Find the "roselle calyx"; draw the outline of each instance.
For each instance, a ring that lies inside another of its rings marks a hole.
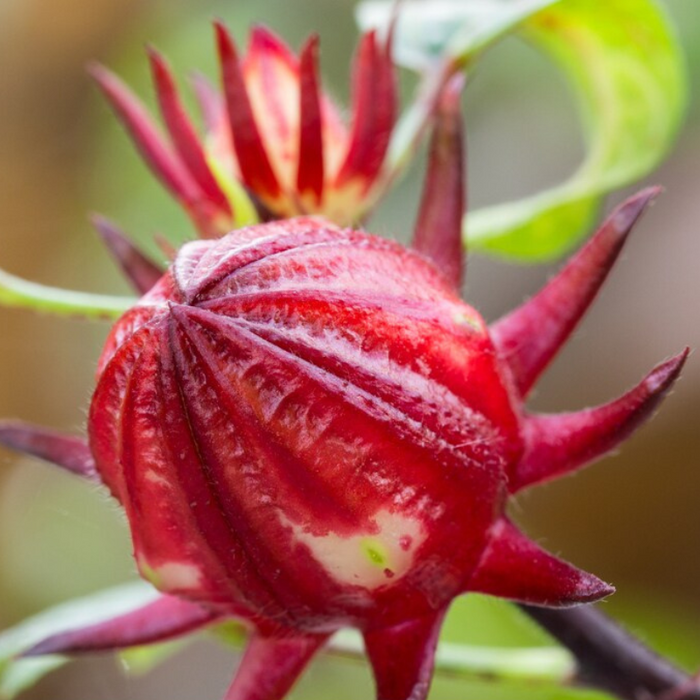
[[[105,352],[89,419],[90,444],[104,481],[127,510],[141,572],[163,591],[206,602],[230,603],[290,627],[325,633],[342,622],[359,626],[391,624],[435,612],[466,586],[484,551],[491,526],[503,510],[508,474],[522,452],[516,410],[501,378],[487,330],[479,316],[457,298],[441,276],[425,259],[388,241],[315,220],[299,219],[238,230],[219,241],[186,244],[164,279],[115,326]]]
[[[510,496],[534,484],[567,474],[613,449],[652,414],[680,372],[688,350],[654,368],[637,386],[610,404],[569,414],[533,415],[525,405],[529,391],[592,303],[634,224],[658,190],[646,189],[617,208],[593,237],[536,296],[490,326],[458,296],[465,268],[460,237],[464,195],[458,80],[449,83],[439,106],[425,190],[411,248],[309,216],[236,229],[221,238],[186,243],[163,275],[108,222],[96,222],[110,249],[142,297],[114,326],[101,357],[88,422],[89,442],[19,423],[0,423],[0,442],[103,482],[126,509],[139,572],[163,593],[155,602],[103,623],[53,635],[29,650],[27,655],[105,650],[166,639],[234,616],[247,622],[251,630],[249,645],[225,700],[280,700],[330,634],[347,625],[361,630],[374,672],[379,700],[425,700],[440,627],[452,599],[472,590],[535,605],[561,607],[595,601],[611,593],[613,587],[542,550],[517,529],[505,513]]]
[[[291,680],[330,633],[347,624],[363,630],[379,687],[390,686],[379,698],[405,699],[431,667],[431,650],[445,612],[454,596],[473,590],[540,605],[565,606],[596,600],[613,592],[608,584],[549,555],[521,534],[504,513],[509,494],[567,472],[613,448],[650,414],[678,374],[686,353],[658,366],[637,388],[606,406],[572,414],[534,416],[522,406],[527,391],[595,294],[629,229],[654,192],[648,190],[620,207],[592,240],[542,292],[489,330],[477,312],[459,299],[454,284],[426,256],[365,233],[337,227],[321,219],[302,218],[244,228],[215,241],[187,243],[163,278],[115,326],[103,354],[89,421],[90,447],[102,478],[127,511],[140,572],[167,595],[186,599],[223,617],[233,615],[249,620],[258,632],[239,679],[285,642],[284,658],[298,658]],[[394,642],[423,661],[399,673],[385,655]]]

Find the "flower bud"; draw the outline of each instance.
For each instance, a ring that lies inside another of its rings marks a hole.
[[[92,450],[103,478],[127,510],[141,573],[165,592],[244,609],[278,623],[311,631],[331,630],[342,623],[366,627],[425,615],[445,605],[467,585],[485,549],[491,527],[502,514],[508,478],[523,450],[518,417],[484,323],[426,259],[389,241],[313,219],[298,219],[237,230],[220,240],[186,244],[162,281],[116,324],[103,356],[89,423]]]
[[[353,102],[351,122],[346,125],[333,101],[323,92],[318,74],[318,37],[311,37],[297,57],[278,36],[262,26],[252,29],[248,51],[241,57],[231,35],[220,22],[215,25],[223,92],[219,93],[200,75],[195,80],[195,91],[204,116],[205,133],[201,138],[185,111],[174,78],[164,58],[154,50],[149,51],[155,87],[167,135],[162,135],[141,103],[117,77],[101,66],[92,67],[92,74],[152,170],[188,212],[203,237],[215,237],[256,218],[248,194],[268,218],[320,213],[339,223],[357,222],[378,199],[387,183],[382,178],[384,161],[397,113],[397,88],[390,53],[390,39],[383,43],[373,30],[360,40],[353,76]]]
[[[0,423],[0,442],[105,483],[126,510],[139,571],[163,593],[156,601],[105,622],[52,635],[28,651],[28,655],[110,649],[166,639],[235,616],[252,627],[250,642],[225,700],[281,700],[317,650],[340,627],[360,629],[376,680],[378,700],[426,700],[441,623],[453,598],[471,590],[540,606],[561,607],[598,600],[614,588],[542,550],[517,529],[505,514],[509,498],[524,488],[572,472],[613,449],[649,417],[677,378],[688,350],[657,366],[635,388],[606,405],[572,413],[536,416],[525,408],[528,392],[579,322],[604,281],[636,220],[658,191],[651,187],[622,204],[568,264],[533,298],[490,326],[458,296],[464,272],[461,226],[464,205],[463,150],[458,80],[449,80],[439,102],[424,192],[411,248],[315,218],[297,218],[252,226],[184,245],[164,274],[107,220],[96,220],[103,239],[142,297],[114,326],[100,360],[88,424],[89,442],[16,422]],[[180,163],[139,119],[144,150],[174,185],[207,189],[199,155],[177,110],[165,111],[191,168],[188,180]],[[225,66],[237,65],[228,36],[218,29]],[[228,89],[241,92],[238,67],[224,80]],[[249,174],[257,189],[272,171],[263,167]]]
[[[688,350],[656,367],[639,385],[610,404],[569,414],[533,415],[523,407],[528,392],[593,300],[632,226],[656,191],[648,189],[620,206],[585,247],[532,299],[489,327],[458,295],[460,266],[439,267],[445,256],[418,228],[414,249],[314,218],[299,218],[238,229],[222,238],[185,244],[168,270],[114,326],[101,358],[88,422],[89,446],[79,439],[15,422],[0,423],[0,442],[105,483],[127,512],[139,570],[164,594],[156,601],[106,622],[53,635],[26,652],[30,655],[109,649],[166,639],[233,616],[246,620],[255,631],[225,700],[280,700],[330,634],[347,625],[360,629],[374,671],[379,700],[426,700],[440,625],[453,598],[474,591],[553,608],[593,601],[612,593],[612,587],[543,551],[516,528],[504,513],[511,494],[574,470],[614,448],[651,415],[680,372]],[[103,221],[103,233],[136,286],[149,286],[157,271]]]

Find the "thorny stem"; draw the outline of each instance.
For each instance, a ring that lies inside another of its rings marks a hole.
[[[577,683],[605,690],[624,700],[700,700],[700,688],[697,681],[654,652],[595,607],[587,606],[561,610],[540,608],[521,605],[521,609],[551,635],[571,651],[577,661],[578,669],[574,679]]]

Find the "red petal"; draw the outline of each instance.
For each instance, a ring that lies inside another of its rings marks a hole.
[[[310,660],[327,638],[325,635],[272,638],[256,635],[251,638],[233,682],[227,692],[224,700],[281,700],[297,680]]]
[[[183,161],[209,200],[217,207],[228,215],[232,214],[230,205],[211,172],[198,136],[182,104],[171,72],[163,57],[153,49],[149,49],[153,78],[162,115],[174,145]]]
[[[572,413],[547,416],[534,416],[527,419],[525,425],[526,452],[518,466],[511,490],[516,491],[528,486],[555,478],[572,471],[598,458],[613,449],[650,418],[677,378],[689,353],[688,349],[654,368],[640,384],[617,400],[603,406]]]
[[[465,164],[464,137],[459,99],[464,83],[464,76],[458,73],[447,85],[442,93],[436,116],[436,123],[430,146],[429,161],[419,214],[414,232],[412,247],[430,258],[457,289],[461,288],[464,260],[462,234],[462,221],[466,206],[464,168]]]
[[[164,595],[142,607],[101,623],[56,634],[49,637],[35,645],[21,655],[25,657],[52,654],[62,654],[107,651],[166,640],[189,632],[209,624],[218,618],[219,614],[177,597]]]
[[[242,66],[242,72],[253,112],[274,171],[283,190],[294,190],[297,172],[299,139],[299,95],[300,85],[299,60],[281,39],[265,27],[257,26],[251,31],[249,48]],[[286,202],[287,206],[294,210],[294,205]]]
[[[10,449],[28,454],[52,463],[72,473],[99,483],[101,479],[96,470],[93,458],[87,443],[84,439],[67,435],[45,428],[18,421],[2,421],[0,425],[0,443]]]
[[[148,165],[168,189],[181,201],[190,207],[201,199],[200,189],[183,164],[155,126],[143,105],[122,81],[102,66],[96,65],[90,67],[90,72],[131,136]]]
[[[434,661],[440,630],[444,618],[445,610],[434,615],[411,621],[388,628],[372,630],[364,634],[366,649],[373,668],[379,700],[423,700],[427,697],[433,673]]]
[[[301,52],[300,67],[300,117],[297,189],[301,195],[309,191],[316,197],[316,202],[320,203],[323,191],[324,179],[324,160],[322,130],[321,103],[317,73],[318,57],[318,36],[312,36]]]
[[[503,359],[510,368],[517,388],[524,397],[575,328],[603,284],[635,222],[661,189],[654,187],[644,190],[626,201],[613,212],[595,235],[539,293],[493,325],[491,330],[493,340]]]
[[[529,604],[550,607],[564,607],[596,601],[613,593],[614,588],[592,575],[582,571],[544,551],[519,531],[504,517],[493,526],[491,539],[476,573],[468,584],[468,590],[510,599]]]
[[[139,293],[144,294],[150,290],[163,275],[163,270],[155,263],[143,254],[126,236],[118,227],[108,220],[100,216],[93,216],[92,222],[109,251],[118,263],[127,278]]]
[[[215,25],[225,95],[232,138],[244,183],[257,195],[275,197],[281,193],[281,187],[273,170],[254,116],[242,73],[240,63],[235,45],[227,30],[219,21]]]
[[[389,49],[377,46],[376,32],[370,31],[362,37],[358,51],[353,77],[353,123],[347,152],[336,178],[336,186],[342,186],[357,177],[364,179],[368,186],[374,181],[382,166],[395,120],[397,90]]]
[[[245,69],[250,69],[255,63],[263,63],[269,60],[273,60],[285,65],[290,70],[294,72],[298,71],[298,61],[295,55],[281,38],[264,25],[255,25],[250,32],[250,43],[245,62]]]

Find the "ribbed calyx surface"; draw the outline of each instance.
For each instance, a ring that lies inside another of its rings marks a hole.
[[[220,240],[188,243],[158,285],[116,324],[104,353],[90,417],[90,443],[103,479],[128,511],[140,570],[161,589],[200,601],[242,607],[253,616],[311,630],[335,628],[341,624],[374,625],[420,616],[441,607],[466,586],[486,546],[489,530],[502,511],[508,470],[521,453],[518,422],[499,372],[488,332],[479,316],[459,299],[430,261],[391,242],[311,218],[239,229]]]
[[[452,599],[471,590],[544,607],[566,607],[598,600],[613,592],[613,587],[540,549],[504,514],[508,497],[527,487],[573,472],[615,448],[650,417],[678,378],[689,349],[657,365],[634,387],[607,404],[570,413],[532,414],[525,406],[527,395],[595,298],[632,227],[658,190],[651,187],[619,205],[590,240],[539,293],[487,328],[476,312],[457,298],[465,266],[458,258],[459,212],[431,196],[424,197],[412,249],[315,218],[300,218],[238,229],[220,239],[187,243],[164,275],[107,221],[97,226],[136,289],[146,294],[115,324],[100,361],[88,425],[89,441],[17,421],[0,421],[0,443],[53,462],[71,472],[105,484],[126,509],[140,572],[163,592],[158,599],[112,619],[52,634],[24,653],[32,655],[115,649],[167,639],[234,617],[243,619],[252,628],[248,647],[224,700],[281,700],[331,634],[346,625],[361,629],[380,700],[426,700],[440,628]],[[461,188],[460,174],[441,156],[462,151],[442,148],[431,163],[436,178]]]

